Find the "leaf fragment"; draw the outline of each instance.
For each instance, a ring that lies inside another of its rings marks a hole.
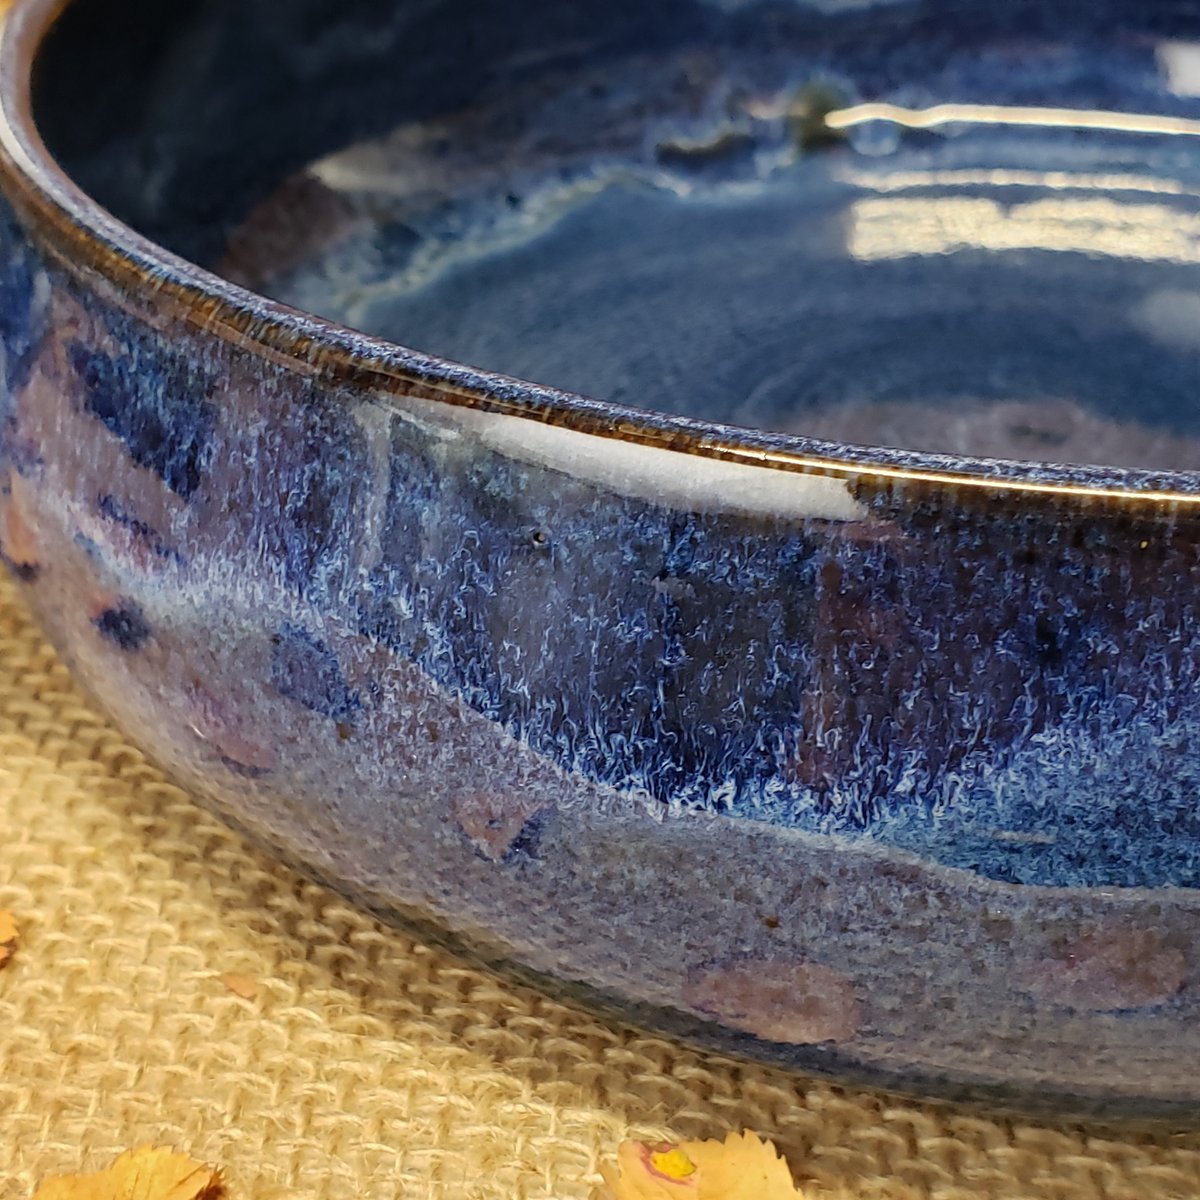
[[[656,1144],[628,1141],[619,1146],[615,1168],[605,1167],[603,1173],[611,1200],[803,1200],[801,1192],[794,1185],[788,1165],[771,1142],[750,1131],[728,1134],[725,1139]]]
[[[172,1149],[144,1146],[124,1153],[107,1169],[96,1173],[55,1177],[44,1182],[32,1200],[218,1200],[223,1194],[220,1172]]]
[[[14,955],[19,938],[19,931],[13,914],[7,910],[0,910],[0,967],[6,965]]]
[[[230,992],[245,1000],[253,1000],[257,998],[259,990],[259,985],[257,981],[249,976],[234,972],[227,972],[219,975],[218,978]]]
[[[695,1166],[682,1146],[667,1144],[655,1145],[627,1140],[618,1147],[616,1168],[603,1167],[602,1172],[612,1200],[699,1200],[698,1175]]]

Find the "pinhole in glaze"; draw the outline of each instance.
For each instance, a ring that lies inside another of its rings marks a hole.
[[[1194,1122],[1200,1097],[1200,216],[1200,18],[1183,3],[1104,4],[683,0],[659,5],[298,0],[286,24],[266,0],[156,7],[132,0],[14,0],[0,33],[0,551],[63,659],[115,722],[189,790],[280,855],[381,913],[558,992],[709,1046],[852,1081],[1026,1108]]]

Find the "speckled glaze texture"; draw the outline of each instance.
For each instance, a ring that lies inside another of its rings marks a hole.
[[[88,262],[30,186],[10,135],[0,225],[0,552],[71,669],[122,727],[187,787],[268,846],[384,914],[437,930],[458,947],[669,1031],[812,1071],[1010,1103],[1194,1119],[1200,1070],[1200,637],[1200,516],[1195,477],[1098,468],[1017,466],[828,447],[633,413],[370,348],[349,359],[319,327],[248,301],[240,332],[181,295],[173,280],[210,286],[174,261],[136,287],[111,248]],[[258,337],[258,324],[295,320],[290,354]]]

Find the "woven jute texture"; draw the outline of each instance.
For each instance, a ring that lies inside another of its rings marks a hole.
[[[0,1200],[24,1200],[47,1174],[101,1168],[125,1148],[149,1142],[174,1146],[225,1168],[232,1200],[272,1200],[277,1197],[500,1199],[592,1196],[600,1167],[624,1136],[710,1136],[748,1126],[776,1139],[812,1196],[1066,1200],[1200,1197],[1200,1136],[1025,1125],[852,1092],[717,1058],[600,1022],[379,925],[334,895],[277,865],[190,802],[88,706],[4,579],[0,584],[0,907],[14,910],[23,933],[17,955],[0,976]],[[257,995],[241,999],[220,979],[229,972],[256,981]]]

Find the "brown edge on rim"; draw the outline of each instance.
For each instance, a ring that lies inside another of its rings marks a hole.
[[[0,0],[0,182],[8,199],[30,222],[42,248],[70,269],[86,268],[127,294],[153,292],[155,305],[192,327],[310,375],[392,395],[406,395],[533,420],[589,434],[746,465],[843,479],[858,492],[889,492],[909,484],[943,492],[976,491],[975,501],[1030,493],[1075,502],[1162,510],[1200,508],[1200,474],[1001,460],[952,456],[962,470],[946,469],[946,459],[930,454],[824,442],[661,414],[600,401],[438,359],[285,306],[240,287],[165,250],[115,218],[83,192],[56,163],[37,132],[32,115],[31,68],[42,38],[72,0]]]

